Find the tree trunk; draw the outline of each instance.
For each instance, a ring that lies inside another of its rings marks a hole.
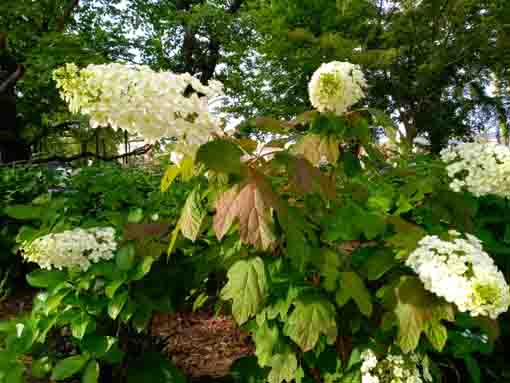
[[[0,52],[0,117],[1,121],[0,126],[0,161],[5,163],[9,162],[30,159],[30,146],[20,137],[19,130],[19,122],[17,117],[16,104],[15,83],[23,74],[23,70],[21,66],[17,65],[15,60],[7,52],[6,44],[0,44],[1,49]]]

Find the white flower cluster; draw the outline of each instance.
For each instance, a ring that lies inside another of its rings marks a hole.
[[[510,150],[507,146],[493,143],[465,143],[444,149],[441,153],[441,157],[444,162],[448,164],[446,168],[449,177],[453,179],[450,184],[450,188],[455,191],[467,190],[477,196],[494,195],[506,198],[510,198]]]
[[[338,115],[344,114],[349,108],[360,100],[365,96],[364,89],[367,85],[363,74],[358,66],[347,62],[334,62],[322,64],[319,68],[313,75],[309,84],[309,95],[311,103],[315,108],[321,112],[332,112]]]
[[[413,383],[432,382],[432,377],[428,368],[428,359],[422,358],[415,354],[408,356],[388,354],[384,359],[378,360],[376,355],[372,350],[368,349],[361,354],[362,366],[361,364],[362,383]]]
[[[68,103],[70,111],[74,113],[81,113],[90,117],[91,127],[109,126],[127,131],[133,134],[140,135],[148,141],[153,142],[165,137],[174,138],[187,145],[189,152],[193,153],[196,148],[210,139],[213,134],[218,133],[217,125],[209,111],[209,99],[222,95],[222,84],[216,81],[210,81],[206,87],[196,78],[188,74],[177,74],[170,72],[156,72],[145,66],[131,66],[120,64],[90,65],[80,70],[75,64],[67,64],[54,72],[54,77],[63,99]],[[189,96],[184,94],[191,88],[195,91]]]
[[[418,248],[412,252],[406,262],[418,275],[424,284],[426,289],[454,304],[463,312],[469,311],[472,316],[487,315],[494,319],[500,314],[507,311],[510,304],[510,295],[509,288],[502,273],[498,269],[493,260],[483,249],[480,240],[472,235],[466,233],[464,239],[457,231],[449,231],[452,241],[443,240],[436,236],[427,236],[420,240]]]
[[[42,269],[55,269],[62,270],[63,268],[76,269],[85,271],[90,267],[91,263],[96,263],[102,260],[108,260],[114,258],[117,245],[115,238],[115,230],[110,227],[86,229],[78,228],[58,233],[54,233],[43,236],[36,239],[29,244],[24,244],[22,250],[22,254],[25,259],[31,262],[37,263]]]

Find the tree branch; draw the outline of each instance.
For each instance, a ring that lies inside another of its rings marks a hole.
[[[66,121],[53,126],[47,126],[43,128],[40,134],[39,134],[31,140],[30,139],[29,145],[33,145],[34,144],[38,141],[55,131],[61,130],[63,131],[70,130],[71,128],[80,124],[80,121]]]
[[[244,0],[233,0],[230,4],[227,10],[227,13],[233,14],[237,12],[241,7],[244,2]]]
[[[193,53],[195,45],[195,34],[193,29],[188,26],[185,28],[185,32],[183,42],[183,47],[182,47],[184,59],[184,64],[185,66],[184,71],[194,75],[194,70]]]
[[[66,23],[68,19],[71,15],[72,13],[79,4],[79,0],[71,0],[67,5],[64,10],[64,14],[58,19],[57,24],[57,32],[63,32],[65,28]]]
[[[211,37],[208,46],[208,55],[204,59],[204,61],[201,66],[201,77],[200,79],[202,83],[206,84],[213,76],[216,68],[220,59],[220,44],[215,38]]]
[[[18,65],[16,71],[14,72],[5,79],[4,82],[0,83],[0,94],[4,92],[15,84],[24,74],[25,70],[23,66],[22,65]]]
[[[0,32],[0,51],[7,49],[7,34],[3,32]]]
[[[151,151],[154,146],[147,144],[142,147],[121,155],[111,156],[101,156],[94,153],[88,152],[81,153],[73,156],[68,157],[58,156],[58,155],[47,158],[24,161],[17,162],[16,165],[25,164],[33,165],[38,164],[43,164],[51,162],[61,162],[65,163],[72,162],[77,160],[89,158],[93,158],[97,160],[106,161],[112,161],[127,158],[133,156],[138,156],[143,155]],[[9,166],[13,166],[13,163],[10,163]]]

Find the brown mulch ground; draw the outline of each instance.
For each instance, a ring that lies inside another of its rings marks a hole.
[[[0,320],[6,320],[11,319],[20,315],[21,314],[31,311],[33,299],[37,291],[33,290],[22,290],[6,298],[4,301],[0,302]]]
[[[241,357],[254,354],[254,347],[246,333],[242,333],[231,316],[214,316],[210,313],[197,312],[193,313],[158,314],[153,317],[152,324],[152,335],[166,339],[166,352],[176,365],[188,375],[194,378],[207,376],[215,378],[224,377],[228,375],[232,364]]]

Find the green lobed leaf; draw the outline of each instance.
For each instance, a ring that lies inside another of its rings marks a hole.
[[[73,337],[77,338],[78,339],[82,339],[84,336],[91,320],[90,316],[86,313],[84,312],[80,312],[71,322],[71,330]]]
[[[170,234],[169,237],[169,245],[167,251],[167,257],[171,257],[169,256],[173,253],[178,236],[180,232],[180,222],[177,222],[176,226],[174,228]]]
[[[144,353],[144,354],[129,365],[127,373],[127,383],[139,383],[143,382],[152,383],[185,383],[186,379],[180,370],[166,357],[160,353],[152,352]]]
[[[363,232],[367,240],[372,240],[381,235],[385,232],[386,226],[385,218],[378,214],[372,213],[366,213],[363,218],[364,222],[363,228]]]
[[[114,343],[107,353],[100,358],[103,362],[104,361],[109,364],[116,364],[121,363],[126,353],[119,348],[118,343]]]
[[[5,376],[5,383],[24,383],[24,373],[25,369],[23,365],[20,363],[16,364],[14,364],[10,367]]]
[[[264,312],[269,320],[277,319],[279,316],[281,321],[286,321],[288,317],[288,313],[294,301],[301,293],[301,289],[290,285],[286,292],[282,292],[282,293],[276,300],[273,304],[269,305],[264,308]]]
[[[342,153],[341,160],[345,172],[348,177],[354,177],[358,175],[362,172],[362,169],[360,161],[353,153],[349,151],[346,151]]]
[[[285,352],[277,354],[273,356],[270,363],[271,369],[267,379],[268,383],[278,383],[287,382],[289,383],[295,380],[298,370],[298,364],[296,356],[289,348]]]
[[[340,383],[359,383],[361,380],[361,371],[359,370],[354,370],[356,371],[352,371],[344,375],[339,382]]]
[[[33,271],[26,275],[26,279],[29,285],[33,287],[40,288],[45,288],[50,289],[65,281],[67,278],[67,273],[63,271],[55,270],[45,270],[39,269]]]
[[[402,255],[406,255],[416,249],[418,243],[426,234],[425,230],[421,228],[421,227],[396,216],[392,216],[387,219],[387,223],[393,225],[396,232],[394,235],[387,239],[387,244],[394,248],[398,249]]]
[[[338,287],[338,283],[340,274],[339,269],[342,263],[341,255],[336,252],[329,249],[325,249],[321,251],[318,266],[322,279],[322,285],[326,291],[331,292],[336,291]]]
[[[446,343],[447,337],[447,332],[442,320],[450,321],[454,321],[454,311],[452,305],[446,302],[425,290],[420,280],[415,277],[403,276],[393,288],[386,289],[383,295],[383,299],[392,306],[398,328],[398,332],[397,341],[401,349],[405,352],[411,352],[417,348],[422,333],[424,333],[434,347],[440,352]]]
[[[12,218],[19,220],[41,220],[44,212],[44,208],[40,206],[28,205],[21,205],[10,205],[4,208],[4,214]]]
[[[58,381],[67,379],[81,371],[90,358],[88,355],[83,354],[69,357],[58,362],[53,369],[50,379]]]
[[[253,335],[253,339],[256,346],[255,354],[257,357],[258,362],[261,367],[269,366],[279,340],[279,332],[277,327],[268,325],[267,321],[264,321],[257,329]]]
[[[104,356],[111,348],[116,342],[116,338],[112,337],[93,334],[89,334],[85,336],[80,344],[81,349],[96,358],[100,358]]]
[[[126,282],[125,278],[120,278],[122,279],[117,279],[113,281],[106,285],[105,289],[105,293],[106,297],[112,299],[118,289],[119,288]]]
[[[60,305],[61,304],[63,299],[70,293],[70,290],[63,290],[65,291],[60,291],[54,294],[55,295],[50,295],[46,301],[43,310],[45,314],[45,315],[49,315],[55,311]]]
[[[286,252],[290,259],[294,267],[299,271],[304,271],[307,264],[312,257],[312,249],[307,240],[303,231],[296,225],[289,225],[286,231]]]
[[[120,318],[123,323],[128,323],[131,319],[135,313],[137,309],[137,303],[132,299],[128,299],[128,300],[120,314]]]
[[[115,260],[117,266],[120,270],[125,271],[130,270],[134,266],[135,260],[135,254],[136,252],[134,244],[131,242],[129,242],[124,245],[118,250],[116,255]]]
[[[323,234],[325,241],[334,241],[341,240],[346,241],[359,240],[366,229],[367,222],[366,217],[366,212],[357,204],[348,200],[344,205],[338,207],[332,211],[329,215],[325,216],[323,221],[325,226]]]
[[[321,334],[325,335],[329,344],[334,343],[337,336],[336,313],[335,307],[328,300],[318,297],[304,299],[300,299],[294,303],[295,307],[288,320],[284,329],[285,333],[305,352],[313,349],[318,341]]]
[[[481,383],[481,374],[480,367],[476,359],[472,356],[468,354],[464,356],[464,361],[471,380],[474,383]]]
[[[188,196],[181,213],[181,216],[179,220],[179,227],[184,237],[194,242],[200,233],[202,223],[207,213],[201,204],[200,189],[196,186]]]
[[[190,156],[185,156],[179,164],[171,165],[167,168],[163,177],[161,181],[160,189],[163,193],[167,191],[179,175],[185,181],[189,181],[194,173],[193,169],[194,163],[194,159]]]
[[[125,291],[119,294],[115,295],[115,296],[111,302],[109,302],[108,307],[108,313],[111,318],[115,320],[117,318],[126,302],[128,298],[128,293],[129,292]]]
[[[152,316],[152,307],[148,304],[142,304],[135,313],[132,320],[132,324],[139,334],[140,333],[146,328]]]
[[[258,363],[257,358],[253,357],[242,357],[233,363],[230,372],[235,382],[244,383],[267,383],[267,373],[263,370]]]
[[[367,276],[369,281],[379,280],[383,275],[398,264],[392,251],[384,249],[385,250],[378,251],[373,255],[369,257],[367,261],[364,263],[363,267],[366,271]]]
[[[251,257],[253,258],[239,260],[230,268],[227,274],[228,282],[221,291],[221,298],[224,300],[233,300],[232,309],[233,314],[238,324],[243,324],[251,317],[257,314],[260,310],[266,298],[268,286],[264,262],[260,257]]]
[[[127,220],[128,220],[128,223],[137,224],[135,223],[140,223],[143,219],[144,215],[143,214],[143,209],[139,208],[134,208],[129,211],[129,212]]]
[[[32,362],[31,370],[31,374],[33,377],[41,379],[48,375],[52,369],[52,363],[48,356],[44,356]]]
[[[177,165],[170,165],[166,170],[161,181],[160,189],[163,193],[167,191],[170,187],[176,178],[181,172],[181,168]]]
[[[180,170],[180,174],[181,178],[184,182],[188,182],[194,175],[195,174],[194,165],[195,162],[192,156],[186,154],[179,164]]]
[[[155,261],[155,258],[148,256],[147,256],[143,258],[142,259],[136,266],[133,273],[130,275],[130,279],[136,281],[141,279],[151,270],[152,266],[152,265]]]
[[[365,316],[370,317],[372,313],[372,306],[370,293],[366,287],[362,279],[354,272],[341,272],[339,276],[340,278],[340,288],[336,295],[336,301],[339,306],[345,305],[350,299],[353,299],[357,305],[359,309]]]
[[[196,155],[196,161],[204,164],[207,168],[218,172],[240,174],[241,172],[241,158],[243,154],[242,150],[230,141],[219,139],[208,142],[200,147]]]
[[[95,360],[91,360],[87,365],[83,373],[81,382],[84,383],[98,383],[99,381],[100,368],[98,362]]]
[[[103,277],[108,280],[115,280],[121,278],[123,273],[117,268],[115,262],[111,261],[106,262],[101,262],[92,264],[88,271],[88,273],[98,276]]]
[[[207,301],[209,299],[209,295],[204,292],[202,292],[196,297],[193,303],[192,310],[194,312],[195,312],[201,308]]]

